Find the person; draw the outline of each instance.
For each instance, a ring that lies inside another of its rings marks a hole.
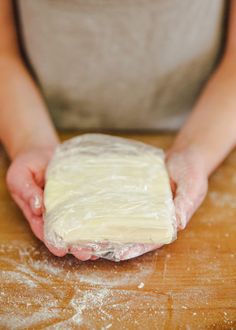
[[[6,150],[11,161],[6,180],[11,196],[23,212],[36,236],[43,241],[43,194],[45,170],[59,139],[48,111],[47,105],[58,128],[99,129],[103,128],[128,129],[167,129],[182,126],[167,154],[166,162],[172,184],[178,228],[183,229],[206,195],[209,176],[225,158],[236,144],[236,1],[231,1],[224,45],[224,28],[225,6],[224,1],[204,0],[190,3],[184,0],[168,1],[131,1],[124,2],[94,0],[84,1],[79,0],[54,2],[49,0],[36,1],[28,0],[19,1],[16,7],[8,0],[1,0],[0,5],[0,139]],[[14,8],[17,8],[20,21],[20,39],[27,55],[23,57],[17,35]],[[72,251],[80,260],[95,259],[89,250]],[[55,255],[62,256],[67,252],[47,246]],[[32,74],[27,63],[30,63],[37,78]]]

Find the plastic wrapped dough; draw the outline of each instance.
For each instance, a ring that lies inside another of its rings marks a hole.
[[[100,134],[85,134],[66,141],[57,148],[47,170],[44,201],[45,207],[44,221],[45,219],[45,240],[57,248],[71,249],[77,247],[91,247],[94,255],[116,261],[120,261],[122,253],[132,248],[136,249],[136,255],[152,244],[162,245],[172,242],[176,237],[176,225],[174,208],[168,175],[165,167],[163,150],[132,140]]]

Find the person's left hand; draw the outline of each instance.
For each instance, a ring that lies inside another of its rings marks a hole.
[[[194,148],[191,148],[176,152],[173,149],[167,152],[166,163],[169,174],[175,208],[177,227],[178,231],[184,229],[192,216],[201,204],[206,195],[208,187],[208,178],[203,161],[198,152]],[[123,260],[137,256],[161,247],[161,245],[155,245],[151,244],[147,245],[143,244],[135,244],[134,246],[120,255],[120,259]]]
[[[203,201],[206,195],[208,187],[208,177],[203,160],[197,151],[193,147],[178,152],[172,151],[167,152],[166,162],[173,194],[178,229],[184,229],[192,216],[201,204]]]

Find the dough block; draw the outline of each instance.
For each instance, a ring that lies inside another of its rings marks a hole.
[[[119,259],[116,252],[141,244],[168,244],[176,238],[176,225],[174,207],[169,180],[164,161],[164,155],[163,151],[152,146],[132,140],[100,134],[84,134],[66,141],[57,148],[47,170],[44,200],[45,208],[44,220],[45,238],[52,245],[59,248],[86,247],[92,247],[95,255],[109,259],[115,260]]]

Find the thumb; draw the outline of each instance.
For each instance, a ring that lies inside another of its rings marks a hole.
[[[31,210],[28,204],[24,201],[17,195],[16,194],[12,194],[12,196],[14,200],[21,209],[24,215],[28,221],[33,232],[37,238],[43,241],[44,236],[43,229],[43,220],[41,215],[41,217],[35,216],[33,215]]]
[[[7,184],[9,188],[10,192],[18,196],[29,206],[31,210],[34,215],[38,216],[42,215],[43,209],[43,191],[41,187],[39,187],[35,181],[33,174],[27,167],[22,167],[18,168],[13,166],[8,170],[7,177]]]
[[[177,186],[175,198],[174,197],[174,202],[176,213],[177,224],[179,229],[184,229],[192,216],[197,209],[201,204],[206,194],[208,185],[206,180],[201,180],[199,177],[199,180],[192,180],[188,177],[184,180],[180,180],[176,182]]]

